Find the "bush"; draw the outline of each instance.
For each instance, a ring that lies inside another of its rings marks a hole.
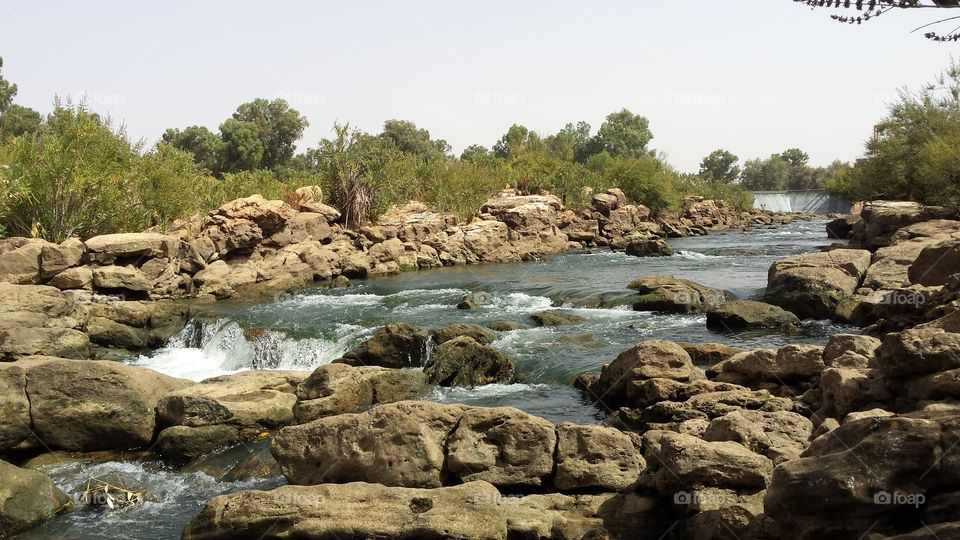
[[[655,213],[678,209],[680,205],[680,194],[678,190],[679,175],[668,165],[658,158],[650,155],[646,155],[636,158],[618,158],[611,162],[604,173],[604,179],[608,185],[620,187],[631,202],[647,206]]]
[[[474,215],[486,199],[509,185],[507,166],[501,160],[463,161],[444,160],[432,162],[424,173],[422,200],[442,212],[452,212],[464,218]]]
[[[740,211],[746,211],[753,208],[754,200],[752,193],[740,185],[719,181],[706,181],[695,175],[685,175],[680,178],[679,189],[682,198],[695,195],[710,199],[727,201]]]

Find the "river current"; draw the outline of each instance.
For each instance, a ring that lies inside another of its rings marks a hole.
[[[604,415],[570,386],[577,374],[596,372],[621,352],[644,339],[723,343],[742,348],[774,348],[790,343],[824,344],[831,334],[853,330],[824,321],[805,321],[802,330],[790,336],[770,331],[719,333],[707,330],[704,315],[662,314],[632,311],[633,292],[625,287],[631,280],[647,275],[672,275],[730,291],[743,300],[761,297],[770,264],[780,258],[816,250],[829,244],[822,221],[804,221],[772,229],[752,229],[670,240],[674,256],[639,258],[605,250],[557,255],[541,262],[453,267],[358,281],[349,289],[311,288],[254,303],[216,302],[162,349],[128,362],[175,376],[196,380],[249,369],[310,370],[339,358],[387,322],[405,322],[431,329],[454,323],[488,324],[497,321],[514,321],[530,328],[500,333],[493,345],[516,359],[523,383],[490,385],[471,389],[436,389],[424,399],[488,406],[512,406],[555,422],[598,423]],[[203,472],[176,472],[155,461],[130,463],[110,462],[93,465],[67,464],[44,469],[68,494],[81,491],[87,477],[116,472],[140,481],[155,497],[152,501],[122,513],[102,515],[84,510],[59,517],[17,538],[178,538],[183,527],[212,496],[243,489],[266,489],[283,483],[282,477],[240,482],[217,481]],[[585,318],[584,322],[568,326],[537,328],[529,315],[548,309],[566,310]],[[465,294],[476,294],[481,301],[475,310],[461,310],[455,307]],[[256,328],[260,337],[251,343],[243,333]],[[250,452],[256,449],[242,448],[231,452]]]

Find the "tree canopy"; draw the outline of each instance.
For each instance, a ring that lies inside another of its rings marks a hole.
[[[813,9],[820,8],[829,9],[840,12],[831,14],[831,18],[841,23],[857,25],[861,25],[889,12],[921,9],[928,8],[955,8],[960,7],[960,0],[792,0],[796,3],[802,4]],[[923,34],[928,39],[941,42],[952,42],[960,40],[960,26],[944,34],[940,34],[933,30],[929,30]],[[960,15],[938,18],[913,30],[916,31],[929,28],[958,19]]]
[[[703,179],[709,181],[716,181],[726,183],[730,183],[735,181],[739,178],[741,170],[738,164],[740,158],[728,151],[723,149],[719,149],[714,151],[703,159],[700,164],[699,176]]]

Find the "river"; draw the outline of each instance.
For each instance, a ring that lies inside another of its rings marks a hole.
[[[386,322],[405,322],[432,329],[456,322],[482,324],[508,320],[529,325],[528,329],[499,333],[493,346],[515,357],[524,383],[490,385],[472,389],[437,389],[425,399],[488,406],[512,406],[555,422],[598,423],[604,415],[570,386],[576,375],[597,371],[624,350],[645,339],[723,343],[742,348],[778,347],[790,343],[824,344],[831,334],[853,330],[824,321],[808,321],[792,336],[770,331],[719,333],[706,330],[704,315],[658,314],[631,310],[634,293],[625,287],[633,279],[649,275],[673,275],[732,292],[741,299],[759,298],[765,286],[768,267],[777,259],[818,249],[829,244],[822,221],[805,221],[777,228],[726,232],[669,241],[676,254],[668,257],[638,258],[605,250],[557,255],[541,262],[453,267],[358,281],[350,289],[307,289],[255,303],[225,301],[209,305],[203,315],[156,353],[129,362],[193,380],[254,368],[310,370],[340,357]],[[218,482],[201,472],[181,473],[154,462],[128,463],[110,462],[91,466],[63,465],[44,469],[67,493],[81,490],[86,477],[119,471],[144,483],[156,500],[119,514],[101,515],[86,510],[62,516],[17,538],[179,538],[181,530],[211,496],[243,489],[268,488],[284,483],[281,477],[241,482]],[[578,325],[536,328],[529,315],[549,308],[568,310],[587,319]],[[474,310],[457,310],[459,299],[473,292],[484,301]],[[252,344],[244,336],[244,329],[269,329],[268,333]]]

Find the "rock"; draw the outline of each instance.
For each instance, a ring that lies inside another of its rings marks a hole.
[[[669,256],[673,254],[673,251],[665,240],[659,238],[649,239],[640,238],[629,241],[624,249],[627,255],[640,257],[663,256]]]
[[[898,378],[906,376],[925,375],[942,371],[960,368],[960,357],[957,353],[960,348],[960,334],[946,332],[938,328],[914,328],[898,333],[887,334],[883,338],[881,346],[876,350],[876,360],[879,368],[888,378]]]
[[[323,417],[352,412],[361,412],[375,405],[419,398],[428,390],[427,377],[422,371],[412,370],[400,370],[376,367],[353,367],[343,364],[327,364],[319,367],[297,387],[298,401],[294,410],[297,423],[305,423]]]
[[[652,430],[642,435],[646,461],[658,467],[655,477],[656,487],[662,494],[669,495],[699,487],[744,488],[765,488],[773,470],[773,463],[767,458],[752,452],[739,443],[727,441],[721,442],[707,442],[692,436],[666,431]]]
[[[746,300],[727,302],[716,308],[710,309],[707,313],[707,327],[713,330],[729,330],[772,328],[785,329],[795,329],[800,327],[800,321],[797,316],[777,306],[761,302]]]
[[[19,468],[0,460],[0,475],[5,480],[0,488],[0,537],[7,538],[41,523],[59,513],[72,507],[72,502],[69,496],[59,489],[49,477],[39,472]]]
[[[488,324],[488,327],[493,330],[500,332],[507,332],[511,331],[527,329],[528,328],[525,324],[509,321],[499,321]]]
[[[895,234],[901,228],[920,222],[938,219],[950,219],[956,216],[956,212],[941,207],[925,206],[915,202],[899,201],[870,201],[865,204],[861,212],[862,220],[854,225],[851,244],[864,247],[873,250],[890,245]]]
[[[426,345],[428,337],[425,331],[418,327],[404,323],[390,323],[379,329],[373,337],[363,342],[355,349],[344,356],[339,362],[355,366],[365,365],[397,368],[422,366],[426,355]]]
[[[80,264],[84,251],[84,244],[78,240],[74,239],[74,242],[69,241],[56,245],[43,245],[40,254],[40,278],[44,279],[48,279],[68,269],[76,266]]]
[[[163,457],[174,462],[186,462],[197,458],[214,450],[235,443],[241,439],[238,428],[231,426],[220,424],[195,427],[180,425],[166,428],[159,433],[156,443],[156,450]]]
[[[557,343],[566,346],[571,346],[586,349],[591,349],[599,347],[601,343],[598,337],[593,334],[579,334],[575,335],[560,336],[557,340]]]
[[[489,296],[485,294],[481,293],[479,294],[469,294],[464,296],[457,305],[457,308],[463,310],[469,310],[474,309],[489,302]]]
[[[352,286],[351,280],[345,276],[341,275],[333,278],[327,287],[333,289],[338,288],[348,288]]]
[[[268,237],[281,230],[297,214],[294,209],[282,201],[265,199],[260,195],[254,195],[249,197],[237,199],[226,203],[212,212],[210,216],[221,216],[230,220],[245,220],[253,223],[261,230],[264,237]]]
[[[539,326],[557,326],[572,325],[580,323],[587,319],[574,314],[556,310],[550,310],[536,313],[531,316]]]
[[[432,336],[434,343],[438,345],[460,336],[466,336],[471,338],[478,343],[482,345],[488,345],[492,343],[496,340],[496,335],[489,330],[481,326],[473,324],[460,324],[459,323],[449,325],[433,331]]]
[[[753,386],[762,381],[772,381],[781,384],[789,384],[809,379],[820,374],[825,367],[823,360],[823,348],[809,345],[788,345],[778,350],[760,349],[741,353],[711,368],[708,373],[717,373],[715,380]]]
[[[91,289],[93,280],[93,271],[88,266],[82,266],[67,269],[57,274],[49,281],[49,285],[62,290],[73,289]]]
[[[694,364],[698,366],[711,366],[728,359],[737,354],[744,352],[743,350],[718,343],[689,343],[677,342],[690,356]]]
[[[855,215],[849,215],[835,219],[827,223],[826,230],[828,238],[835,239],[850,239],[853,232],[854,224],[860,221],[862,217],[859,214]]]
[[[157,404],[157,421],[161,427],[176,426],[198,427],[225,424],[239,428],[245,437],[250,437],[265,431],[294,423],[294,407],[297,402],[296,388],[308,376],[308,372],[292,371],[246,371],[212,378],[199,383],[164,395]]]
[[[624,405],[631,405],[635,391],[645,380],[657,378],[685,382],[701,380],[705,378],[704,373],[693,364],[689,355],[678,345],[671,341],[645,341],[622,353],[612,362],[602,368],[600,377],[590,391],[611,409]]]
[[[96,236],[85,241],[85,245],[91,259],[99,264],[112,264],[118,260],[131,262],[136,261],[141,262],[151,258],[160,257],[176,257],[179,253],[180,240],[175,236],[153,233],[121,233]]]
[[[594,195],[591,201],[591,206],[597,211],[607,217],[609,217],[611,211],[615,210],[621,206],[621,200],[615,195],[607,193],[599,193],[601,194]]]
[[[597,490],[620,492],[629,492],[636,489],[646,468],[646,463],[641,454],[639,436],[608,427],[579,425],[568,423],[562,423],[557,426],[557,460],[554,484],[560,491]]]
[[[36,283],[40,280],[41,268],[40,258],[43,248],[49,244],[45,241],[34,239],[20,239],[16,242],[17,247],[0,253],[0,281],[16,284],[29,284]]]
[[[548,484],[554,471],[554,453],[557,447],[557,436],[553,423],[512,408],[499,407],[495,408],[472,408],[465,411],[449,439],[447,446],[447,463],[450,473],[464,482],[482,480],[503,488],[529,488]]]
[[[875,353],[881,344],[880,340],[872,336],[852,334],[836,334],[831,336],[823,351],[824,364],[828,367],[853,368],[862,368],[873,367]]]
[[[797,459],[807,446],[813,430],[813,425],[811,421],[796,413],[784,411],[771,412],[746,410],[732,412],[712,420],[700,438],[709,441],[730,441],[737,442],[754,452],[765,456],[772,460],[774,465],[793,459]]]
[[[109,290],[120,290],[144,293],[150,290],[153,284],[141,271],[132,266],[106,266],[93,269],[93,283],[97,288]]]
[[[844,424],[814,441],[800,459],[783,463],[776,468],[765,498],[765,510],[775,520],[784,537],[801,539],[855,537],[868,530],[878,533],[889,533],[917,520],[917,495],[922,495],[939,484],[946,485],[958,479],[955,460],[941,459],[942,452],[956,441],[956,415],[920,413],[931,418],[916,417],[868,418]]]
[[[448,538],[487,540],[503,540],[509,538],[597,538],[654,540],[667,533],[673,524],[668,512],[652,498],[634,494],[564,495],[557,494],[505,497],[490,483],[479,481],[441,489],[413,489],[358,483],[344,485],[286,486],[269,491],[245,491],[213,498],[183,532],[184,540],[211,540],[239,538],[261,538],[265,540],[299,537],[329,540],[355,538],[435,539]]]
[[[90,341],[87,335],[75,329],[64,328],[25,327],[18,329],[8,329],[0,328],[0,358],[5,360],[21,358],[36,355],[55,355],[66,358],[86,359],[91,357]]]
[[[960,239],[955,237],[944,241],[925,247],[909,267],[908,274],[910,283],[928,286],[938,286],[946,284],[949,277],[960,272]]]
[[[48,447],[76,451],[134,448],[147,445],[153,440],[155,424],[155,408],[162,395],[190,384],[189,382],[159,374],[151,370],[107,361],[78,361],[39,356],[26,358],[10,364],[0,364],[1,371],[22,369],[26,380],[25,392],[29,401],[32,432]]]
[[[659,311],[677,313],[684,313],[704,311],[711,308],[719,306],[729,299],[730,295],[724,291],[707,287],[692,281],[668,276],[649,276],[632,281],[628,287],[637,291],[640,295],[635,301],[633,310],[642,311]]]
[[[289,483],[308,485],[362,481],[379,483],[388,486],[419,487],[438,487],[443,486],[444,450],[448,435],[454,430],[466,406],[407,401],[383,405],[360,414],[345,414],[319,419],[306,424],[284,427],[274,438],[271,450]]]
[[[441,386],[459,386],[472,387],[511,380],[515,374],[516,367],[514,361],[504,353],[486,345],[482,345],[469,336],[460,336],[444,342],[435,348],[423,369],[429,383]]]
[[[838,249],[827,252],[810,253],[784,259],[773,264],[769,271],[765,301],[791,311],[801,318],[814,318],[825,319],[833,316],[842,300],[853,295],[865,275],[871,259],[870,252],[864,250]]]

